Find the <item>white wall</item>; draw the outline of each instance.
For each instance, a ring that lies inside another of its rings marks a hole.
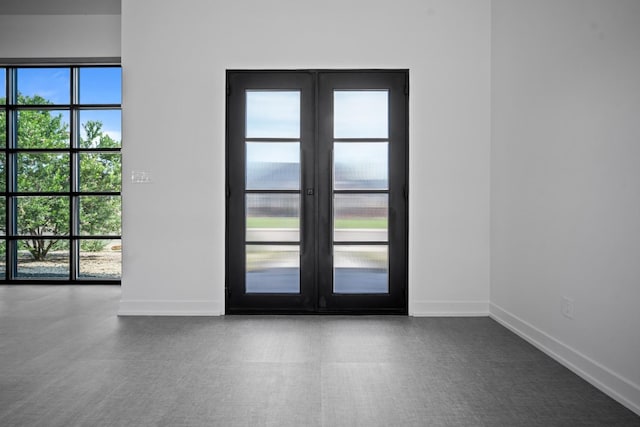
[[[122,6],[122,38],[124,134],[124,264],[121,314],[214,314],[224,312],[224,271],[225,69],[357,68],[410,68],[410,272],[409,276],[410,312],[416,315],[440,313],[488,314],[489,282],[490,0],[401,0],[397,1],[329,0],[314,2],[295,0],[269,1],[254,0],[214,2],[200,0],[174,1],[124,0]],[[131,170],[150,171],[152,184],[131,184],[127,179]]]
[[[0,15],[0,58],[109,58],[120,57],[120,15]]]
[[[640,209],[640,2],[631,0],[565,0],[559,1],[493,0],[492,86],[491,227],[491,314],[507,324],[640,413]],[[573,320],[561,316],[561,297],[573,298],[576,309]]]

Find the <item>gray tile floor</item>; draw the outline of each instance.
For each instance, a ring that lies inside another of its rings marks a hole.
[[[640,426],[640,418],[489,318],[443,318],[315,316],[241,316],[176,318],[115,316],[121,289],[110,286],[0,286],[0,426],[436,426]]]

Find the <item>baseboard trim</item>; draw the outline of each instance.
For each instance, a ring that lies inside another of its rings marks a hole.
[[[640,416],[640,386],[622,377],[613,371],[588,357],[497,305],[491,302],[489,310],[491,318],[518,335],[608,395]]]
[[[409,303],[409,315],[416,317],[485,317],[489,315],[489,301],[415,301]]]
[[[119,316],[219,316],[224,314],[224,303],[214,300],[121,300],[118,313]]]

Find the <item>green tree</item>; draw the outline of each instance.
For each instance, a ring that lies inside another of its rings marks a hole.
[[[121,234],[121,201],[119,196],[80,196],[80,232],[85,235],[98,235]],[[80,191],[119,191],[121,184],[121,154],[111,152],[101,153],[82,153],[80,159]],[[84,134],[80,141],[80,147],[97,149],[118,148],[120,144],[103,131],[103,124],[98,121],[88,121],[83,124]],[[105,245],[104,240],[81,240],[81,249],[87,251],[98,251],[103,249]]]
[[[70,234],[70,200],[68,196],[33,196],[18,196],[17,205],[17,233],[31,237],[22,244],[36,260],[45,259],[50,252],[68,247],[68,242],[57,237]],[[67,192],[70,188],[70,153],[19,152],[17,156],[17,190],[21,192]],[[18,116],[16,147],[27,149],[69,148],[69,127],[61,113],[47,110],[20,110]],[[121,158],[119,153],[80,153],[80,169],[79,178],[81,191],[119,191],[121,179]],[[80,230],[82,234],[107,235],[120,232],[120,198],[105,196],[80,196]],[[80,148],[118,148],[119,144],[102,130],[102,123],[98,121],[88,121],[83,124],[84,134],[79,140]],[[19,104],[51,105],[49,101],[37,95],[31,97],[19,95]],[[82,250],[101,250],[104,246],[103,241],[81,241]],[[6,121],[0,117],[0,136],[5,134]]]

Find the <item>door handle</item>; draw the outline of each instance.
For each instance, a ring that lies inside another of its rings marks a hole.
[[[304,223],[306,219],[305,212],[306,201],[304,199],[300,201],[302,202],[301,211],[301,219],[300,234],[301,256],[305,255],[306,249],[306,243],[305,245],[306,240]],[[304,193],[308,196],[314,196],[314,188],[306,188]]]

